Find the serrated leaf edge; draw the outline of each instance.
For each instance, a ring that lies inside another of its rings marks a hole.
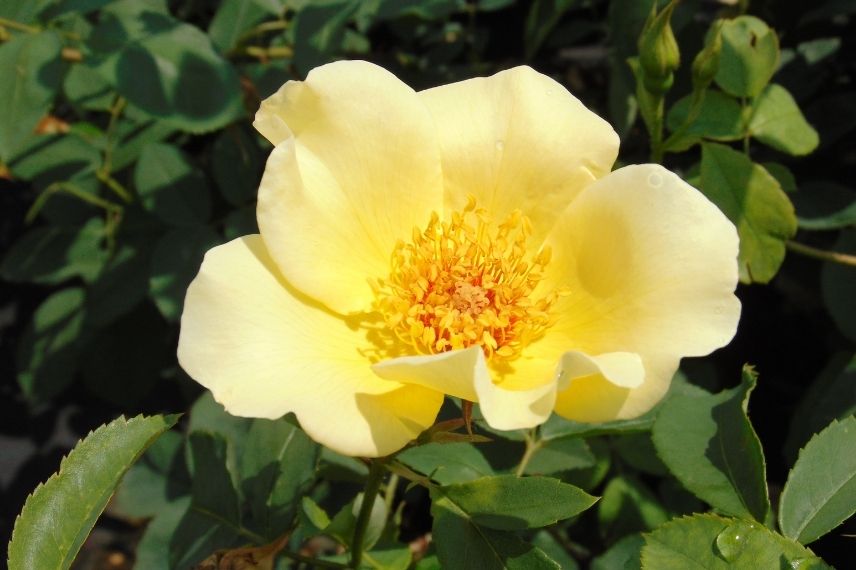
[[[822,430],[813,434],[809,440],[799,451],[797,459],[789,471],[787,479],[782,491],[779,503],[779,509],[778,522],[783,536],[802,544],[799,538],[800,534],[804,531],[808,523],[806,522],[799,530],[795,536],[791,536],[785,532],[782,516],[783,510],[781,507],[785,498],[789,494],[791,479],[794,469],[800,461],[806,449],[817,439],[827,432],[843,424],[851,422],[856,426],[856,416],[852,415],[841,420],[835,418]],[[840,521],[828,531],[809,542],[812,542],[820,538],[838,526],[854,514],[852,513]],[[851,479],[855,478],[856,474],[852,474]],[[818,510],[813,513],[813,516],[817,514]],[[843,485],[836,490],[837,492]],[[856,506],[853,511],[856,512]],[[810,517],[807,521],[811,521]]]
[[[102,424],[96,428],[91,430],[77,441],[72,449],[61,459],[59,467],[47,480],[40,482],[32,492],[28,495],[20,512],[15,518],[13,529],[7,549],[7,563],[10,570],[14,570],[12,566],[12,547],[16,541],[16,537],[20,538],[20,530],[19,523],[26,515],[28,508],[32,508],[32,500],[40,494],[42,490],[52,484],[62,476],[68,461],[74,454],[79,445],[87,440],[90,436],[103,429],[107,429],[112,426],[122,424],[126,426],[134,422],[153,418],[158,416],[147,416],[140,414],[127,420],[124,414],[108,423]],[[162,415],[165,425],[165,429],[157,434],[152,436],[138,453],[134,457],[132,464],[142,455],[149,446],[160,434],[174,426],[182,414],[174,414],[170,415]],[[77,552],[69,554],[76,556]],[[124,475],[124,471],[120,477]]]

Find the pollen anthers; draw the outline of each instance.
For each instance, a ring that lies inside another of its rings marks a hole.
[[[436,353],[478,345],[488,358],[514,359],[530,342],[539,338],[552,323],[550,310],[561,292],[555,291],[535,300],[532,295],[552,254],[548,246],[533,256],[527,256],[526,240],[531,236],[531,222],[519,211],[514,211],[500,223],[496,224],[484,208],[479,207],[471,195],[465,208],[452,214],[450,220],[443,220],[434,212],[425,230],[414,228],[410,243],[399,242],[392,251],[390,276],[386,279],[378,279],[374,285],[377,298],[376,306],[395,335],[421,353]]]

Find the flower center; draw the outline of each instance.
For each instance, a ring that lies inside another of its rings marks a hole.
[[[532,294],[540,281],[551,256],[551,248],[545,247],[534,256],[527,256],[526,242],[531,234],[531,221],[516,210],[501,223],[496,224],[485,209],[476,206],[475,198],[471,197],[463,211],[454,213],[449,221],[441,221],[435,212],[424,231],[414,227],[411,243],[399,242],[392,251],[390,276],[386,279],[378,279],[374,284],[377,308],[394,334],[421,353],[437,353],[478,345],[488,358],[514,359],[527,344],[540,337],[552,323],[550,310],[561,292],[555,291],[542,298],[533,298]]]

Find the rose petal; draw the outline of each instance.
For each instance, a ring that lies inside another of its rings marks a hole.
[[[418,94],[429,108],[437,126],[442,154],[446,209],[453,211],[462,209],[470,193],[499,222],[515,209],[519,209],[533,221],[533,243],[537,245],[551,228],[555,219],[578,193],[594,180],[608,174],[617,155],[619,140],[611,126],[588,109],[556,81],[527,67],[517,67],[486,78],[476,78],[423,91]]]
[[[243,237],[208,251],[199,273],[187,291],[178,350],[179,362],[191,377],[213,392],[215,398],[233,415],[274,419],[293,411],[306,432],[319,443],[346,455],[381,456],[398,450],[434,422],[444,394],[414,384],[405,385],[380,378],[371,369],[366,352],[372,348],[361,329],[350,327],[340,318],[293,290],[279,273],[259,235]]]
[[[434,123],[416,93],[386,70],[363,61],[335,62],[313,70],[304,82],[291,81],[263,103],[253,124],[277,146],[269,158],[259,191],[257,218],[266,246],[285,277],[299,290],[342,314],[367,310],[374,299],[368,278],[388,277],[390,256],[398,239],[409,239],[415,226],[425,227],[432,211],[442,210],[442,174]]]

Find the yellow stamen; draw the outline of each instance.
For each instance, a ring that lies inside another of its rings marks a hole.
[[[511,359],[517,357],[526,345],[541,337],[552,322],[550,311],[561,292],[552,291],[542,298],[531,298],[552,255],[548,246],[531,256],[526,255],[526,242],[531,233],[531,222],[519,211],[514,211],[501,223],[495,224],[485,209],[477,207],[475,199],[471,196],[463,211],[454,213],[444,222],[434,212],[424,232],[414,227],[411,243],[399,242],[392,251],[390,276],[375,282],[376,306],[395,335],[421,353],[436,353],[478,345],[488,357]]]

